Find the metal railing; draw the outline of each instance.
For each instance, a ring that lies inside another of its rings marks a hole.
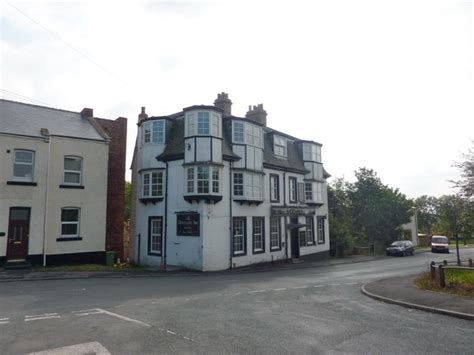
[[[431,281],[433,285],[437,285],[441,288],[446,288],[446,283],[445,270],[466,270],[474,272],[473,262],[472,258],[465,260],[461,260],[461,265],[458,265],[458,261],[451,262],[445,261],[437,263],[433,261],[430,264],[430,275]],[[438,263],[438,272],[436,272],[436,266]],[[454,266],[450,266],[449,263],[455,264]],[[462,266],[464,262],[467,266]]]

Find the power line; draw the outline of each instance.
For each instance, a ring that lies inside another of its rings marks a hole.
[[[42,101],[31,98],[14,92],[8,90],[2,89],[0,89],[0,91],[8,95],[9,95],[23,99],[25,99],[34,103],[35,103],[51,107],[53,107],[53,105],[51,105]]]
[[[122,84],[127,85],[127,83],[98,63],[86,54],[77,49],[72,45],[66,41],[60,36],[47,28],[33,18],[17,7],[12,4],[7,0],[6,3],[22,15],[38,26],[46,32],[55,38],[74,51],[78,54],[86,59],[92,63],[100,69],[106,73],[122,83]]]

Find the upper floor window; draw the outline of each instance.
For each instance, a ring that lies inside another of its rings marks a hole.
[[[34,161],[34,157],[35,153],[33,151],[23,150],[15,150],[14,153],[13,176],[13,179],[18,181],[31,182],[33,181]]]
[[[212,190],[212,193],[220,193],[220,172],[218,167],[199,166],[197,167],[193,167],[187,168],[187,175],[186,190],[189,195],[194,193],[201,194],[209,194]]]
[[[233,122],[233,141],[236,143],[245,143],[244,138],[244,123],[242,122]]]
[[[212,115],[212,120],[211,124],[212,130],[212,135],[215,136],[221,136],[220,129],[220,116],[214,113]]]
[[[143,143],[165,143],[165,120],[159,120],[157,121],[145,122],[142,129],[143,139]]]
[[[305,185],[305,197],[306,201],[313,201],[313,194],[312,183],[310,182],[306,182]]]
[[[315,201],[319,202],[323,202],[323,184],[321,183],[315,183],[315,193],[314,195]]]
[[[243,196],[244,194],[244,174],[239,172],[240,173],[234,173],[234,185],[233,183],[234,189],[233,188],[234,193],[234,196]]]
[[[297,201],[297,179],[294,177],[289,177],[289,202],[292,203],[296,203]]]
[[[262,187],[262,175],[257,173],[245,172],[234,172],[233,179],[233,187],[234,197],[243,197],[251,199],[261,200],[263,188]]]
[[[247,123],[245,124],[246,136],[246,144],[261,148],[262,148],[262,128],[259,126],[253,124]]]
[[[198,112],[198,134],[209,134],[209,113],[207,112]]]
[[[143,173],[142,195],[144,197],[163,197],[163,171],[151,171]]]
[[[64,184],[76,185],[80,185],[82,181],[82,158],[73,156],[64,156]]]
[[[279,176],[275,174],[270,174],[270,201],[273,202],[279,202]]]
[[[319,145],[313,144],[303,143],[303,160],[321,162],[321,148]]]
[[[275,135],[274,138],[274,154],[278,156],[285,157],[287,157],[287,141],[285,138],[278,136]]]

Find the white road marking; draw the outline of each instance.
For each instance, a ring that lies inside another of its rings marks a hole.
[[[95,310],[102,312],[101,313],[107,314],[114,317],[127,321],[143,325],[147,327],[151,327],[151,325],[141,321],[124,316],[119,314],[107,311],[99,308]]]
[[[238,292],[234,294],[235,296],[243,294],[241,293],[243,292]]]
[[[325,286],[326,285],[314,285],[311,287],[316,288],[317,288]]]
[[[334,283],[332,284],[328,284],[328,286],[338,286],[342,285],[338,283]]]
[[[76,354],[84,354],[107,355],[112,355],[109,351],[98,342],[91,342],[89,343],[77,344],[75,345],[58,348],[46,350],[38,352],[29,353],[29,355],[53,355]]]
[[[259,293],[266,292],[266,290],[255,290],[253,291],[248,291],[249,294],[254,293]]]
[[[182,337],[186,340],[192,340],[190,338],[184,336]]]
[[[0,318],[0,321],[5,321],[9,320],[9,318]]]
[[[91,311],[87,311],[71,312],[76,316],[84,316],[96,314],[102,314],[102,312],[97,310],[93,310]]]
[[[293,289],[304,289],[310,287],[308,286],[300,286],[296,287],[290,287]]]
[[[8,321],[0,321],[0,325],[3,324],[7,324],[10,322]]]
[[[346,283],[346,285],[356,285],[359,283],[355,282],[350,282],[352,283]]]
[[[288,289],[286,288],[279,288],[275,289],[271,289],[274,291],[283,291]]]
[[[26,322],[39,320],[52,319],[57,319],[62,317],[56,313],[47,313],[49,314],[37,315],[26,315],[24,321]]]
[[[176,333],[172,331],[168,330],[165,331],[168,333],[174,335],[176,335]]]

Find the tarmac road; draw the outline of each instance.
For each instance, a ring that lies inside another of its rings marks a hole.
[[[414,257],[389,257],[361,263],[263,272],[228,273],[150,278],[61,280],[0,283],[0,354],[15,354],[46,351],[42,354],[54,354],[53,349],[66,347],[63,352],[79,351],[106,354],[195,353],[416,353],[472,354],[474,350],[474,322],[405,308],[373,300],[359,293],[361,284],[372,280],[396,276],[411,275],[426,270],[431,260],[455,259],[455,255],[437,255],[429,253],[417,253]],[[474,249],[462,249],[463,258],[474,257]]]

